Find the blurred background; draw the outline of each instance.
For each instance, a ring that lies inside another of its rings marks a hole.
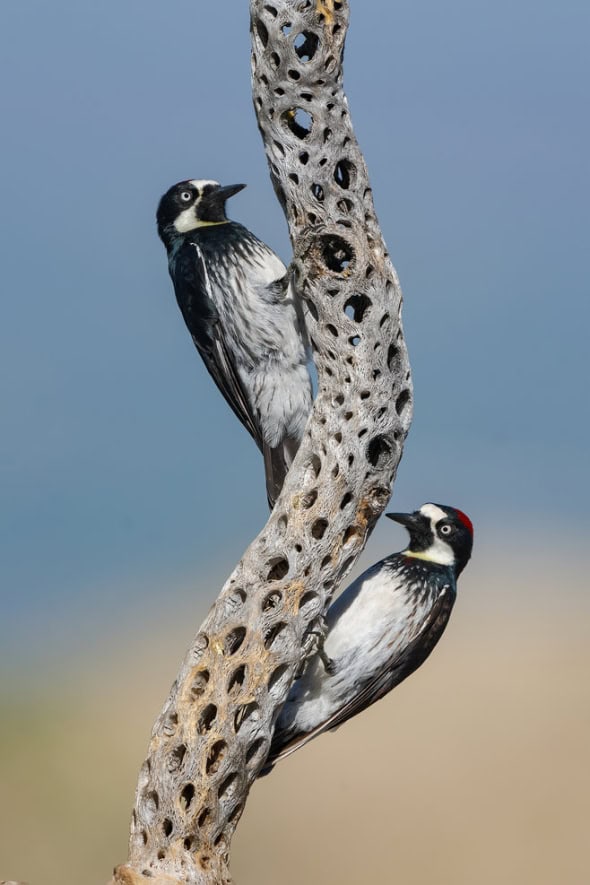
[[[415,381],[415,418],[394,492],[395,510],[412,509],[431,499],[468,511],[476,526],[476,555],[461,580],[458,603],[442,642],[423,668],[382,702],[335,734],[322,737],[255,786],[234,842],[233,871],[240,885],[389,882],[407,885],[581,885],[590,881],[588,856],[590,715],[587,544],[589,521],[587,366],[590,119],[587,112],[589,5],[581,0],[476,2],[353,2],[344,78],[357,134],[369,166],[379,218],[405,293],[404,319]],[[0,108],[2,123],[0,281],[0,878],[20,878],[34,885],[101,885],[124,858],[135,783],[152,726],[192,635],[230,570],[267,517],[261,460],[254,446],[219,396],[196,353],[177,308],[153,218],[159,196],[175,181],[193,176],[250,185],[231,204],[231,213],[289,260],[287,229],[272,192],[250,100],[248,5],[149,0],[84,4],[70,0],[19,0],[0,9]],[[405,544],[403,529],[379,524],[356,571]]]

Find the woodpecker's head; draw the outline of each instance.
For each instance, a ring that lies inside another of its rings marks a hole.
[[[415,557],[430,562],[453,567],[457,576],[461,573],[471,556],[473,541],[473,526],[469,518],[463,512],[452,507],[426,503],[419,510],[409,514],[395,513],[385,514],[390,518],[403,525],[409,530],[410,542],[404,553],[409,556]]]
[[[157,224],[159,236],[167,247],[178,236],[198,228],[226,223],[225,204],[227,199],[244,188],[245,184],[222,186],[217,181],[201,180],[186,180],[175,185],[168,190],[161,199],[157,211]]]

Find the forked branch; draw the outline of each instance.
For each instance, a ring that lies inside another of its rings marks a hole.
[[[366,167],[353,132],[342,85],[342,59],[349,3],[332,0],[251,0],[253,89],[255,108],[276,192],[287,217],[295,256],[293,266],[297,289],[307,306],[309,328],[320,387],[304,439],[271,517],[229,578],[189,650],[155,727],[139,780],[132,822],[129,863],[116,869],[114,883],[229,883],[229,844],[250,790],[268,751],[274,719],[303,660],[314,651],[323,615],[335,590],[351,568],[387,501],[411,417],[411,386],[408,360],[400,321],[401,291],[378,227]]]

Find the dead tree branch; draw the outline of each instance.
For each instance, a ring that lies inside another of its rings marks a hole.
[[[228,862],[231,838],[269,746],[273,721],[303,660],[313,652],[323,615],[337,586],[350,570],[387,501],[411,417],[411,387],[409,365],[400,322],[401,292],[377,223],[365,164],[355,138],[342,85],[342,59],[349,3],[332,0],[251,0],[253,89],[255,107],[275,189],[287,217],[293,244],[296,287],[308,306],[310,332],[320,387],[304,440],[269,521],[229,578],[188,652],[153,732],[147,758],[140,773],[132,821],[129,862],[115,871],[114,883],[230,883]]]

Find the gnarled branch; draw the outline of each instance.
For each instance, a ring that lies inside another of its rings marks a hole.
[[[314,651],[325,611],[337,586],[350,570],[387,501],[411,417],[410,371],[400,322],[401,292],[377,223],[365,164],[354,135],[342,86],[342,58],[349,4],[332,0],[251,0],[253,88],[255,107],[275,189],[286,214],[293,244],[296,287],[307,306],[309,330],[318,372],[318,394],[304,439],[270,519],[227,581],[190,648],[154,729],[146,761],[140,774],[132,823],[129,863],[116,869],[114,882],[229,883],[229,844],[252,784],[268,752],[274,720],[304,659]]]

